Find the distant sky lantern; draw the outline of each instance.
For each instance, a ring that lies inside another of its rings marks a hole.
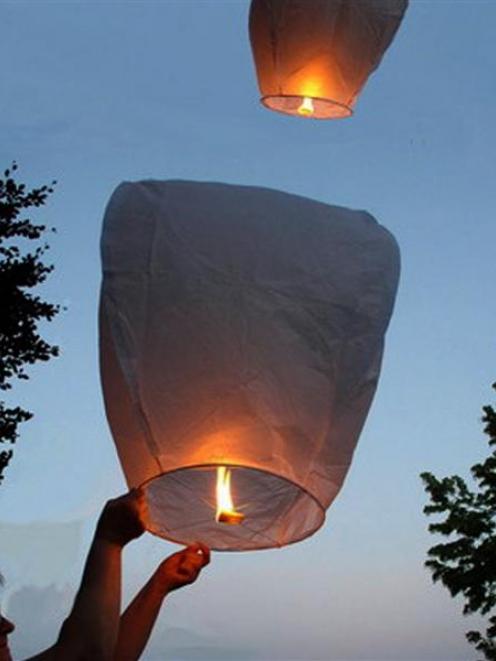
[[[269,109],[296,116],[321,119],[342,118],[351,115],[358,95],[372,72],[377,68],[384,53],[390,44],[400,24],[409,0],[252,0],[250,14],[250,35],[262,102]]]
[[[399,271],[397,242],[368,213],[332,206],[274,190],[220,184],[178,181],[146,181],[119,185],[107,206],[102,236],[103,276],[100,311],[100,357],[105,406],[118,454],[129,486],[144,485],[148,508],[147,529],[162,537],[183,543],[199,540],[218,550],[247,550],[282,546],[308,537],[323,524],[326,511],[343,483],[378,381],[386,329],[393,307]]]

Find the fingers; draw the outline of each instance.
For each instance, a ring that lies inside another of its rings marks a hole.
[[[133,490],[135,499],[140,517],[143,522],[147,520],[148,516],[148,507],[144,489],[141,487]]]
[[[204,560],[203,565],[205,566],[209,564],[210,563],[211,555],[210,549],[204,544],[200,542],[198,542],[198,546],[199,546],[202,553],[203,559]]]
[[[164,560],[160,565],[157,571],[157,575],[165,592],[166,593],[194,583],[197,579],[202,570],[210,562],[210,551],[208,547],[201,543],[197,542],[188,546],[182,550],[175,553]]]
[[[106,506],[111,507],[125,506],[125,507],[137,510],[140,514],[144,511],[146,504],[145,492],[141,487],[129,489],[130,491],[122,495],[107,501]]]
[[[185,550],[180,564],[181,568],[184,568],[191,572],[198,574],[204,566],[202,556],[196,553],[193,554]]]
[[[143,489],[132,489],[128,493],[114,499],[109,500],[103,510],[98,522],[97,527],[96,535],[104,538],[113,543],[123,546],[143,533],[145,529],[144,521],[146,513],[145,495]]]
[[[187,547],[185,550],[186,553],[195,555],[201,559],[201,563],[202,567],[208,565],[210,562],[210,549],[204,544],[200,542],[195,542]]]
[[[127,492],[123,494],[112,499],[111,498],[112,502],[120,501],[133,500],[139,500],[144,498],[144,491],[142,487],[133,487]]]
[[[205,545],[199,542],[190,545],[181,552],[180,572],[184,575],[188,574],[191,582],[195,581],[201,571],[210,561],[210,549]]]
[[[140,507],[144,505],[146,501],[144,489],[141,487],[131,489],[127,494],[124,494],[123,498],[135,503]]]

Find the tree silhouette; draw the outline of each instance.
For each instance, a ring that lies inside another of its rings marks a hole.
[[[440,522],[429,524],[429,531],[451,538],[448,542],[435,545],[428,552],[428,559],[425,564],[430,570],[434,581],[439,581],[447,587],[453,597],[459,594],[465,598],[464,614],[479,613],[486,616],[496,607],[496,412],[492,406],[483,406],[484,433],[488,436],[490,455],[481,463],[475,464],[470,470],[474,483],[474,489],[470,488],[463,478],[456,475],[439,479],[427,472],[421,474],[425,489],[430,497],[430,503],[423,509],[426,515],[438,514],[444,516]],[[469,642],[475,645],[476,649],[484,654],[485,659],[496,660],[496,615],[491,616],[485,634],[470,630],[466,635]],[[492,387],[496,390],[496,382]]]
[[[25,185],[14,180],[17,166],[14,162],[0,180],[0,391],[11,390],[13,379],[29,379],[24,368],[39,361],[46,361],[58,354],[58,347],[50,345],[38,334],[39,321],[51,321],[59,310],[59,306],[46,302],[30,291],[45,280],[54,267],[44,263],[43,258],[48,246],[46,242],[40,243],[48,231],[56,231],[40,224],[34,224],[24,215],[29,208],[43,206],[49,194],[53,193],[53,184],[27,190]],[[18,438],[18,425],[30,419],[34,414],[18,406],[8,407],[5,401],[0,401],[0,444],[7,444],[9,450],[0,450],[0,483],[3,479],[3,473],[13,454],[12,446]],[[30,252],[31,242],[36,242]]]

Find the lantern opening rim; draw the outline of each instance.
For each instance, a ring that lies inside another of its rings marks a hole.
[[[270,94],[260,97],[261,104],[268,109],[283,114],[297,117],[305,119],[325,120],[334,119],[345,119],[354,115],[352,107],[330,98],[312,96],[301,94]],[[315,106],[315,112],[311,114],[301,114],[298,109],[305,98],[311,99]],[[327,107],[328,112],[324,112]]]
[[[215,471],[220,466],[224,466],[230,469],[243,469],[259,473],[273,477],[297,489],[303,493],[317,506],[317,510],[320,516],[317,524],[291,540],[282,544],[273,543],[249,548],[217,548],[213,545],[210,546],[211,550],[218,552],[224,552],[235,553],[259,551],[281,548],[298,543],[310,537],[323,527],[326,521],[326,516],[327,510],[313,493],[299,483],[275,472],[246,464],[224,461],[186,465],[173,469],[164,471],[144,481],[138,486],[146,491],[146,487],[155,481],[163,477],[192,470],[199,470],[203,469]],[[157,537],[184,546],[185,542],[168,533],[160,532],[146,526],[146,531]]]

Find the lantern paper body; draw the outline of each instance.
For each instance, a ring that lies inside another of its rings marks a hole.
[[[378,66],[384,53],[395,35],[407,6],[407,0],[252,0],[250,15],[250,36],[262,101],[270,109],[293,115],[301,115],[317,118],[337,118],[350,116],[358,95],[370,75]],[[313,113],[301,106],[305,97],[312,100]]]
[[[318,529],[346,474],[378,381],[384,336],[393,305],[399,270],[399,257],[395,240],[368,213],[330,206],[301,197],[267,189],[209,183],[147,181],[121,184],[112,196],[105,215],[102,241],[103,273],[100,313],[101,372],[107,415],[129,486],[145,485],[149,512],[147,526],[155,534],[183,543],[199,540],[218,550],[244,550],[279,546],[303,539]],[[240,525],[231,526],[215,522],[216,466],[232,466],[233,503],[246,516]]]

